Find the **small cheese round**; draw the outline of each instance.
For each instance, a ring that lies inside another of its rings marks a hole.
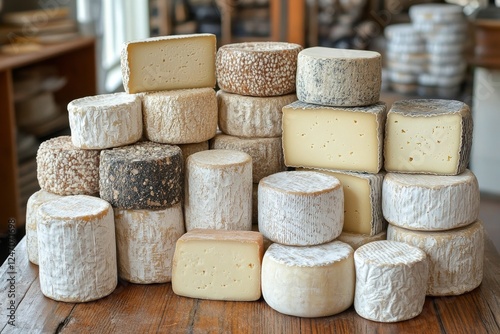
[[[419,23],[419,22],[426,23],[426,22],[433,23],[433,22],[442,24],[453,23],[464,20],[464,15],[462,6],[451,4],[437,4],[420,4],[412,5],[409,9],[409,15],[412,21]]]
[[[384,30],[384,34],[388,41],[392,43],[397,43],[401,42],[406,43],[421,43],[425,41],[419,32],[415,29],[411,23],[402,23],[400,24],[393,24],[386,26]]]
[[[356,282],[354,302],[355,312],[362,317],[373,321],[386,322],[394,322],[412,319],[421,313],[424,305],[429,274],[429,264],[425,253],[418,248],[401,242],[383,240],[369,243],[358,248],[354,254],[354,259],[356,274]]]
[[[393,53],[412,53],[417,54],[426,52],[426,43],[423,41],[420,42],[415,43],[411,43],[391,42],[387,43],[387,51]]]
[[[164,209],[180,202],[182,195],[182,169],[183,165],[181,149],[177,146],[154,143],[146,141],[123,147],[102,151],[100,169],[100,197],[110,202],[114,208],[129,209]]]
[[[279,137],[282,133],[282,108],[298,99],[295,94],[271,97],[256,97],[233,94],[219,90],[217,94],[219,109],[219,126],[222,132],[229,135],[244,137]]]
[[[59,198],[41,205],[38,211],[39,216],[38,227],[39,267],[40,289],[45,296],[58,301],[71,302],[85,302],[99,299],[112,293],[117,285],[117,268],[115,230],[113,214],[113,210],[109,203],[99,198],[83,195],[76,195]]]
[[[387,231],[383,231],[379,233],[372,236],[364,234],[352,233],[346,232],[342,232],[336,240],[338,240],[348,244],[355,250],[361,246],[367,244],[371,242],[382,240],[386,240],[387,236]]]
[[[318,317],[335,315],[349,308],[353,304],[355,285],[355,273],[353,256],[354,250],[348,245],[338,240],[320,245],[302,247],[271,244],[264,255],[262,266],[262,293],[265,301],[273,309],[284,314],[302,317]]]
[[[39,146],[36,159],[37,163],[37,176],[40,187],[49,192],[60,195],[94,195],[99,193],[99,176],[100,150],[85,150],[77,148],[72,144],[70,136],[60,136],[45,141]]]
[[[252,159],[247,153],[231,150],[209,150],[196,153],[188,157],[186,165],[185,182],[185,198],[184,202],[185,212],[185,223],[187,232],[196,228],[234,230],[251,230],[252,222]]]
[[[344,219],[343,206],[344,202],[343,189],[339,180],[334,176],[312,171],[290,171],[277,173],[264,178],[259,182],[258,197],[258,219],[259,231],[266,237],[275,242],[287,245],[305,246],[322,244],[331,241],[339,236],[342,230]]]
[[[295,91],[295,78],[297,67],[297,56],[303,47],[297,44],[282,42],[248,42],[246,43],[240,43],[226,44],[218,49],[216,57],[216,74],[219,87],[223,90],[228,92],[242,95],[259,96],[275,96],[289,94]]]
[[[192,89],[153,92],[141,94],[143,111],[145,137],[150,140],[156,142],[170,144],[182,144],[197,143],[206,141],[215,136],[217,129],[217,118],[218,110],[215,90],[211,88],[198,88]]]
[[[143,127],[141,102],[138,96],[121,92],[113,94],[105,94],[80,98],[70,102],[67,107],[71,132],[72,143],[77,147],[84,149],[103,149],[121,146],[137,142],[142,136]]]

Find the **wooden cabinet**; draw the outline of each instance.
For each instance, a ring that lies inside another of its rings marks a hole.
[[[0,174],[2,178],[3,188],[0,194],[0,235],[6,234],[9,220],[15,219],[18,227],[23,226],[25,222],[24,210],[20,201],[19,180],[19,168],[17,160],[16,134],[17,128],[15,116],[13,84],[13,71],[32,65],[47,65],[56,67],[61,76],[65,77],[67,81],[66,85],[55,93],[56,102],[60,105],[65,105],[73,99],[97,94],[96,82],[95,39],[88,37],[80,37],[68,42],[44,46],[41,50],[29,53],[12,55],[0,55]]]

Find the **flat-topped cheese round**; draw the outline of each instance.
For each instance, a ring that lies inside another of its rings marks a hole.
[[[384,32],[385,37],[390,41],[396,43],[400,42],[409,43],[420,43],[424,42],[424,40],[420,33],[415,29],[411,23],[401,23],[399,24],[392,24],[385,27]]]
[[[40,187],[49,192],[60,195],[93,195],[99,193],[99,176],[100,150],[85,150],[77,148],[72,144],[70,136],[61,136],[44,141],[39,147],[37,153],[37,176]]]
[[[215,90],[211,88],[199,88],[197,89],[191,89],[168,91],[163,91],[141,94],[142,101],[145,137],[150,140],[156,142],[170,144],[180,144],[197,143],[206,141],[215,136],[217,129],[217,118],[218,110]]]
[[[336,240],[341,241],[348,244],[355,250],[361,246],[371,242],[382,240],[386,240],[387,234],[385,230],[379,233],[372,236],[364,234],[352,233],[346,232],[342,232]]]
[[[264,256],[262,266],[262,293],[265,301],[273,309],[284,314],[302,317],[319,317],[337,314],[349,308],[353,303],[355,283],[355,274],[353,256],[354,250],[348,245],[338,240],[320,245],[300,247],[283,245],[275,243],[269,246]]]
[[[297,56],[303,47],[297,44],[282,42],[248,42],[246,43],[236,43],[223,45],[218,49],[216,57],[216,70],[217,82],[220,88],[227,92],[243,95],[258,96],[276,96],[289,94],[295,91],[295,79],[297,67]]]
[[[381,72],[382,66],[381,55],[374,51],[339,49],[320,47],[313,47],[302,50],[298,55],[296,84],[297,96],[300,101],[321,105],[336,106],[364,106],[373,104],[379,101],[381,85]]]
[[[113,211],[109,203],[99,198],[83,195],[61,197],[41,205],[38,211],[39,218],[38,225],[39,267],[40,289],[45,296],[58,301],[71,302],[85,302],[99,299],[112,293],[117,284],[117,269],[115,231]]]
[[[458,5],[450,4],[437,4],[420,4],[412,5],[409,9],[409,15],[412,21],[419,22],[424,22],[449,23],[453,23],[464,19],[463,7]]]
[[[164,209],[180,202],[182,195],[182,171],[183,165],[181,149],[177,146],[154,143],[146,141],[115,149],[102,151],[100,167],[100,196],[112,204],[114,208],[129,209]]]
[[[103,149],[121,146],[137,142],[142,136],[143,125],[142,120],[142,111],[140,98],[135,95],[123,93],[116,93],[114,94],[105,94],[85,97],[71,101],[67,106],[70,126],[72,143],[77,147],[84,149]]]
[[[373,321],[386,322],[394,322],[412,319],[421,313],[424,305],[429,274],[429,266],[426,254],[418,248],[402,242],[382,240],[369,243],[358,248],[354,254],[354,259],[356,274],[356,282],[354,302],[356,313],[362,317]]]
[[[344,196],[342,187],[339,180],[333,176],[311,171],[291,171],[277,173],[264,178],[259,182],[258,197],[258,219],[259,231],[266,237],[275,242],[287,245],[297,245],[304,246],[321,244],[331,241],[340,235],[343,226],[344,216]]]

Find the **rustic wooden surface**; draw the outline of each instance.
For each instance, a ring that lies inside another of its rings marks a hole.
[[[138,285],[120,281],[116,290],[109,296],[98,301],[78,304],[57,302],[43,296],[40,290],[37,267],[27,260],[25,237],[14,250],[15,265],[15,327],[8,324],[8,307],[10,300],[7,294],[10,288],[8,259],[0,269],[0,333],[7,333],[399,333],[448,333],[452,334],[467,333],[500,333],[500,257],[490,240],[486,240],[484,280],[480,287],[465,295],[450,297],[427,297],[422,314],[411,320],[388,324],[373,322],[359,317],[352,308],[335,316],[310,319],[283,315],[271,309],[262,299],[256,302],[230,302],[199,300],[176,296],[172,291],[170,284]]]

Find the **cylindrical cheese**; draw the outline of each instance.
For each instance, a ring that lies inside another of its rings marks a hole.
[[[355,250],[361,246],[371,242],[382,240],[386,240],[387,236],[387,231],[383,231],[373,236],[363,234],[351,233],[346,232],[342,232],[336,240],[338,240],[348,244]]]

